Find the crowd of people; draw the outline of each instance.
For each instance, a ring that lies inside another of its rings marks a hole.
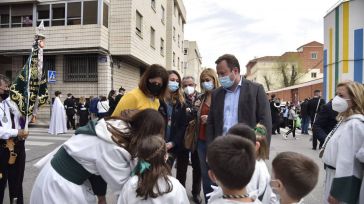
[[[117,197],[117,204],[148,203],[175,203],[182,204],[190,202],[186,190],[187,169],[190,162],[192,169],[192,201],[196,203],[282,203],[303,203],[303,198],[311,192],[318,182],[319,166],[311,159],[301,154],[293,152],[283,152],[276,155],[272,162],[272,176],[269,172],[266,163],[269,158],[271,135],[280,134],[280,128],[288,125],[289,131],[283,135],[285,140],[290,133],[296,138],[295,131],[297,126],[301,127],[302,134],[308,134],[309,122],[313,133],[313,147],[316,148],[315,139],[319,141],[320,155],[323,161],[326,174],[324,203],[364,203],[363,165],[364,161],[364,85],[349,81],[338,84],[336,97],[326,105],[319,92],[315,90],[315,96],[298,104],[286,104],[282,107],[281,101],[273,95],[268,99],[263,86],[248,80],[240,75],[240,65],[235,56],[226,53],[216,60],[216,69],[203,69],[198,85],[192,76],[181,77],[178,72],[153,64],[147,68],[140,79],[138,87],[125,93],[125,89],[120,88],[117,96],[115,90],[111,90],[107,96],[86,99],[81,96],[77,103],[72,94],[67,94],[67,98],[62,105],[62,92],[56,91],[49,131],[53,134],[59,134],[72,128],[76,129],[75,135],[45,157],[36,164],[41,170],[33,186],[30,200],[30,204],[55,203],[106,203],[106,193],[110,192]],[[9,180],[10,200],[16,199],[18,203],[23,203],[22,186],[23,174],[12,175],[9,169],[14,167],[10,160],[12,153],[20,154],[16,160],[22,167],[19,172],[24,173],[24,162],[20,157],[21,151],[7,147],[9,138],[15,143],[15,147],[22,147],[25,159],[24,141],[29,133],[22,131],[20,124],[10,117],[12,113],[16,115],[6,94],[9,90],[9,81],[2,77],[0,81],[1,110],[0,115],[0,140],[5,147],[0,150],[0,201],[2,201],[7,180]],[[176,176],[172,177],[171,170],[176,167]],[[201,199],[201,185],[204,195]],[[196,91],[199,85],[201,92]]]

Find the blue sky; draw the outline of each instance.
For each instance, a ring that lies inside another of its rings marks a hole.
[[[203,66],[215,68],[214,62],[221,54],[230,53],[236,55],[239,60],[242,69],[242,73],[245,73],[245,66],[247,62],[255,57],[269,56],[274,55],[280,55],[287,51],[295,51],[300,46],[313,40],[323,43],[323,18],[327,12],[339,0],[183,0],[187,11],[187,22],[185,32],[185,40],[197,41],[202,58]]]

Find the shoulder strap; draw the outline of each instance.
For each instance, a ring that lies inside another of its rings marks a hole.
[[[317,116],[317,113],[321,99],[322,98],[319,98],[315,112],[314,119],[312,124],[314,124]]]

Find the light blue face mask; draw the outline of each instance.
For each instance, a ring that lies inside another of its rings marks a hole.
[[[179,83],[175,81],[169,81],[168,86],[168,87],[171,92],[176,92],[174,91],[178,90],[179,86]]]
[[[207,81],[209,82],[204,82],[202,83],[202,87],[207,91],[211,91],[214,87],[214,83],[213,85],[212,81]]]
[[[219,80],[221,84],[224,88],[229,88],[234,84],[234,80],[231,80],[230,78],[230,74],[228,75],[223,77],[219,77]]]

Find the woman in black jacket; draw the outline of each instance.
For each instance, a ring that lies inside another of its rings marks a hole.
[[[186,128],[186,112],[185,101],[182,89],[181,88],[181,78],[179,74],[173,70],[168,71],[169,77],[168,90],[165,97],[162,99],[160,99],[160,103],[159,112],[162,114],[166,121],[166,125],[165,138],[167,148],[169,153],[169,157],[168,162],[172,168],[175,158],[177,161],[181,159],[183,155],[181,153],[184,148],[184,136]],[[184,185],[186,178],[186,174],[182,168],[181,170],[182,165],[177,165],[177,173],[176,178]]]

